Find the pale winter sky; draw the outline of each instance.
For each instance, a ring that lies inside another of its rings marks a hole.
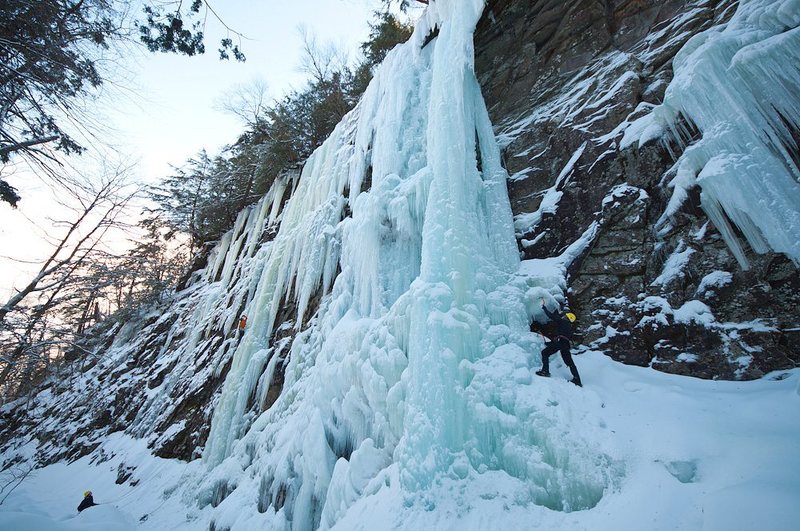
[[[247,62],[219,61],[216,49],[225,28],[210,18],[206,28],[206,54],[198,57],[149,53],[133,50],[107,84],[102,99],[91,115],[107,127],[104,140],[116,146],[126,159],[134,162],[136,178],[150,183],[170,173],[170,165],[180,165],[203,148],[213,154],[226,144],[232,143],[244,128],[238,119],[219,109],[221,100],[236,87],[260,80],[267,85],[269,99],[279,98],[293,88],[301,88],[305,77],[300,71],[302,40],[299,29],[302,24],[322,41],[331,41],[350,52],[351,59],[359,53],[358,44],[366,38],[372,12],[380,7],[380,0],[227,0],[211,2],[226,24],[248,38],[241,43]],[[61,232],[51,228],[47,218],[59,209],[52,203],[52,192],[24,171],[7,178],[24,196],[16,211],[0,203],[0,305],[11,292],[11,287],[24,285],[38,268],[9,259],[36,261],[47,255],[49,250],[42,238],[43,231],[56,238]]]
[[[114,120],[126,134],[127,142],[142,156],[144,177],[159,176],[169,169],[167,163],[180,164],[203,147],[213,152],[224,144],[234,141],[243,128],[236,118],[216,109],[218,103],[233,87],[259,79],[266,83],[270,98],[280,97],[291,87],[300,88],[305,77],[299,70],[302,43],[298,27],[303,24],[323,41],[333,41],[349,51],[354,58],[359,44],[366,38],[372,11],[380,7],[380,0],[227,0],[216,4],[216,9],[227,25],[249,38],[241,43],[248,60],[244,63],[218,60],[217,51],[221,26],[214,21],[209,22],[204,56],[190,58],[183,56],[146,54],[139,60],[138,75],[134,82],[142,87],[142,100],[130,102],[115,113]]]

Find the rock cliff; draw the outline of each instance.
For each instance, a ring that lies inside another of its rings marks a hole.
[[[509,189],[520,251],[525,258],[555,257],[582,236],[591,237],[591,246],[569,268],[569,306],[578,316],[583,348],[601,350],[618,361],[701,378],[748,379],[800,364],[800,311],[800,274],[792,261],[780,253],[749,254],[750,270],[743,271],[700,205],[700,188],[694,185],[680,210],[672,215],[666,231],[657,226],[671,198],[675,164],[687,144],[665,136],[637,146],[621,147],[625,127],[663,101],[665,90],[673,76],[672,62],[677,52],[697,33],[727,23],[737,7],[737,1],[675,0],[655,3],[638,0],[531,1],[490,0],[475,36],[477,71],[510,175]],[[691,123],[685,123],[690,142],[701,135]]]

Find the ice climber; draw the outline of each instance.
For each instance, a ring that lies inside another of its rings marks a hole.
[[[238,323],[238,328],[240,331],[244,331],[246,327],[247,321],[247,316],[243,314]]]
[[[537,376],[550,377],[549,366],[549,357],[559,350],[560,350],[563,361],[569,368],[572,374],[573,378],[570,382],[578,386],[582,386],[581,380],[576,366],[573,361],[570,350],[570,344],[573,334],[572,324],[577,317],[572,313],[568,312],[563,315],[557,310],[554,312],[549,311],[545,305],[543,297],[541,301],[542,308],[549,319],[555,324],[556,328],[554,337],[549,337],[550,341],[546,345],[541,353],[542,361],[542,369],[536,372]]]
[[[93,496],[91,491],[85,491],[83,500],[82,500],[77,509],[79,513],[80,512],[90,507],[98,505],[93,500]]]

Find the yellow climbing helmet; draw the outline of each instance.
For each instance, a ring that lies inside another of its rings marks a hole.
[[[84,497],[91,496],[92,494],[92,492],[88,490],[84,492]]]
[[[576,319],[576,315],[574,313],[568,312],[565,315],[568,320],[572,323],[573,321],[574,323]]]

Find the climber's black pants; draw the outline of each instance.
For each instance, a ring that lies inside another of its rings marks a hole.
[[[557,338],[557,339],[550,341],[541,352],[542,362],[542,370],[545,372],[549,372],[549,357],[556,353],[559,349],[564,362],[570,370],[574,379],[580,382],[580,377],[571,355],[570,348],[570,342],[565,338]]]

